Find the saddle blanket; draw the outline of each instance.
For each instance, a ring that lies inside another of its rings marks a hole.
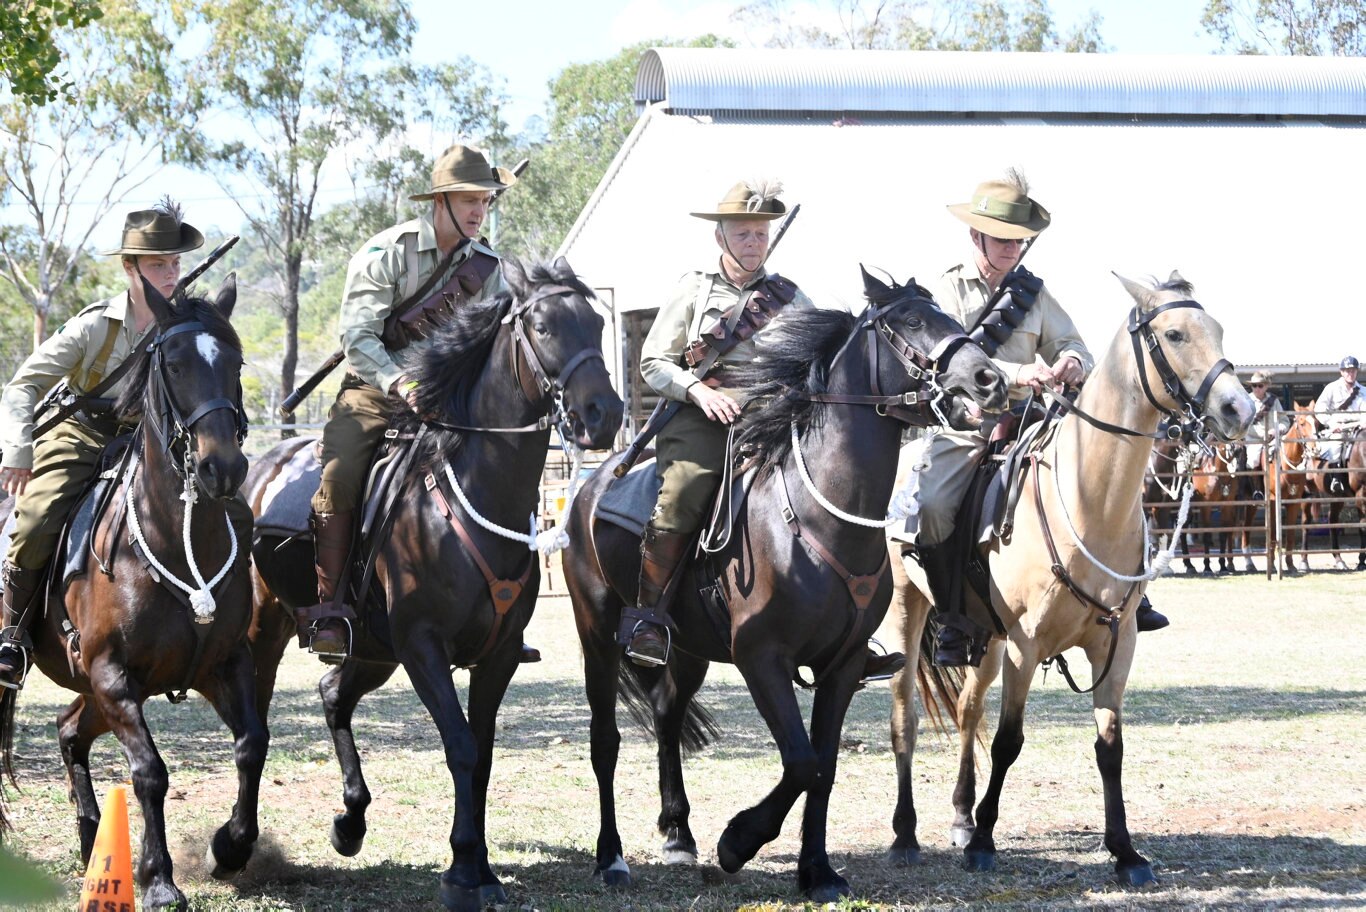
[[[255,521],[255,535],[286,538],[302,535],[311,535],[309,524],[312,497],[320,486],[322,466],[317,457],[316,438],[304,438],[288,461],[267,485],[263,493],[261,514]]]
[[[639,461],[624,478],[613,480],[598,502],[595,512],[596,518],[616,525],[639,537],[643,537],[645,527],[655,507],[660,483],[656,473],[656,461],[653,457]]]

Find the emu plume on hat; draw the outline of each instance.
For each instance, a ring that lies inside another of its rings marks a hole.
[[[777,197],[784,190],[781,181],[769,179],[753,179],[739,182],[731,187],[712,211],[696,211],[689,213],[694,217],[717,222],[727,219],[775,220],[786,214],[787,208]]]
[[[184,220],[181,206],[166,195],[151,209],[132,211],[126,216],[120,245],[117,249],[99,252],[102,256],[123,255],[139,256],[158,255],[167,256],[187,252],[198,248],[204,244],[204,235]]]

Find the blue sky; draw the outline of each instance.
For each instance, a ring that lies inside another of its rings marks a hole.
[[[659,38],[685,38],[712,32],[732,37],[742,45],[761,42],[763,37],[745,33],[731,19],[731,13],[743,0],[583,0],[577,4],[556,0],[516,0],[513,4],[453,3],[448,0],[412,0],[419,27],[413,53],[422,62],[435,62],[466,54],[503,77],[509,102],[505,115],[513,130],[520,130],[528,118],[544,113],[548,82],[566,65],[608,57],[630,43]],[[1096,3],[1085,0],[1050,0],[1056,26],[1063,32],[1095,8],[1103,13],[1102,34],[1112,50],[1123,53],[1200,54],[1218,50],[1214,41],[1201,32],[1199,21],[1205,0],[1127,0]],[[212,240],[239,227],[241,214],[212,179],[172,166],[125,200],[95,233],[95,245],[100,248],[117,239],[124,211],[149,205],[155,197],[166,191],[186,203],[187,220],[206,230]],[[340,167],[328,177],[318,200],[325,207],[350,200],[353,190]],[[828,16],[834,0],[797,0],[799,14]],[[3,220],[23,220],[23,212],[12,206],[0,211]]]

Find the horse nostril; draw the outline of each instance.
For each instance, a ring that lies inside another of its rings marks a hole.
[[[983,389],[990,389],[995,385],[998,379],[998,375],[996,371],[986,368],[982,368],[976,372],[974,379],[978,386]]]

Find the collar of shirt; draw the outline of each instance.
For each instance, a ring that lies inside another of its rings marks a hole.
[[[123,321],[127,318],[131,305],[130,292],[125,291],[110,298],[104,309],[104,316],[109,319]]]
[[[760,282],[767,277],[766,266],[761,266],[757,273],[743,286],[736,285],[728,276],[719,260],[714,270],[706,271],[708,275],[714,276],[717,280],[726,284],[738,291],[742,291],[754,287]]]

